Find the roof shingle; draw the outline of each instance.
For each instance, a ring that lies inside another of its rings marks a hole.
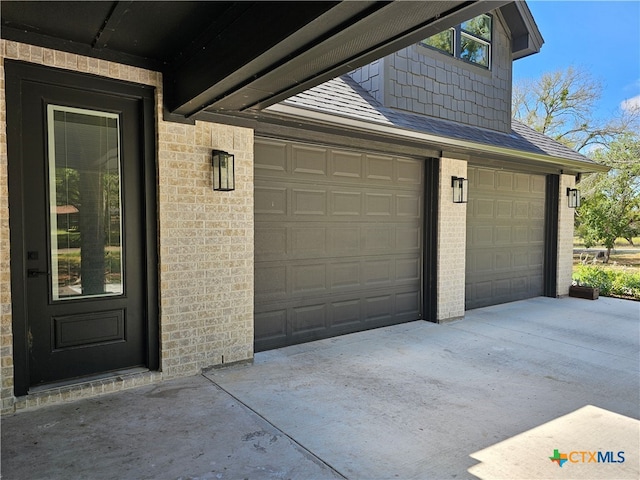
[[[506,148],[595,165],[593,161],[579,153],[513,119],[511,133],[504,133],[412,113],[400,111],[385,107],[348,75],[343,75],[289,98],[281,103],[329,114],[357,119],[362,121],[388,125],[398,128],[431,134],[437,136],[480,143],[486,145]]]

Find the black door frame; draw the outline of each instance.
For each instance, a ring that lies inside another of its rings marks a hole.
[[[438,215],[440,188],[440,158],[426,158],[424,172],[424,210],[423,267],[423,292],[422,319],[437,324],[437,303],[438,281],[437,277],[438,269]]]
[[[155,91],[154,87],[100,77],[93,75],[12,60],[5,60],[5,73],[7,120],[7,135],[10,243],[13,351],[14,373],[14,396],[26,395],[30,386],[28,357],[29,337],[27,329],[26,280],[26,255],[24,249],[24,200],[28,192],[24,191],[22,180],[24,175],[21,144],[23,134],[21,130],[22,116],[21,106],[22,86],[25,81],[61,86],[133,99],[140,102],[143,114],[141,129],[143,133],[141,158],[143,162],[143,176],[144,204],[145,258],[140,260],[146,279],[146,351],[147,367],[151,370],[159,370],[158,250],[157,233],[157,176],[155,134]]]
[[[559,219],[559,191],[560,177],[556,174],[550,174],[546,176],[545,219],[545,229],[544,233],[545,237],[544,248],[544,274],[543,295],[547,297],[557,298],[557,277],[558,255],[557,243],[558,239]]]

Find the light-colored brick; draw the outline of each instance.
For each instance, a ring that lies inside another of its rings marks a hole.
[[[464,317],[465,297],[466,222],[466,204],[452,203],[451,176],[467,178],[467,162],[463,160],[441,158],[439,175],[440,191],[438,206],[437,291],[437,321],[444,321]]]
[[[200,122],[192,125],[163,122],[161,73],[53,50],[0,40],[1,59],[11,58],[151,85],[156,88],[158,187],[160,333],[161,372],[149,372],[120,380],[114,379],[45,392],[16,399],[13,395],[11,313],[9,262],[9,222],[0,221],[0,346],[0,360],[3,376],[1,394],[3,412],[83,398],[155,382],[162,379],[199,373],[203,368],[230,362],[251,360],[253,356],[253,130],[245,128]],[[212,149],[221,149],[236,154],[236,190],[232,192],[212,192],[211,153]],[[0,219],[8,218],[6,154],[0,154]],[[4,68],[0,72],[0,153],[6,152],[4,82]]]
[[[569,208],[566,193],[567,188],[575,188],[575,177],[571,175],[560,175],[558,214],[559,229],[558,227],[557,252],[557,296],[564,296],[568,295],[572,280],[573,258],[573,247],[574,221],[575,209]]]

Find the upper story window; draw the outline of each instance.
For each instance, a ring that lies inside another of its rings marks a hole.
[[[490,68],[492,33],[492,17],[487,14],[482,14],[454,27],[432,36],[422,41],[421,44],[441,51],[455,57],[488,69]]]

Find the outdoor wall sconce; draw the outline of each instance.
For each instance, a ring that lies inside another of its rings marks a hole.
[[[568,206],[570,208],[575,208],[579,207],[581,203],[581,199],[579,190],[574,188],[567,188]]]
[[[451,183],[453,191],[453,203],[467,203],[468,199],[468,179],[463,178],[454,176]]]
[[[213,170],[213,191],[231,191],[235,189],[234,166],[234,155],[220,150],[213,150],[212,162]]]

